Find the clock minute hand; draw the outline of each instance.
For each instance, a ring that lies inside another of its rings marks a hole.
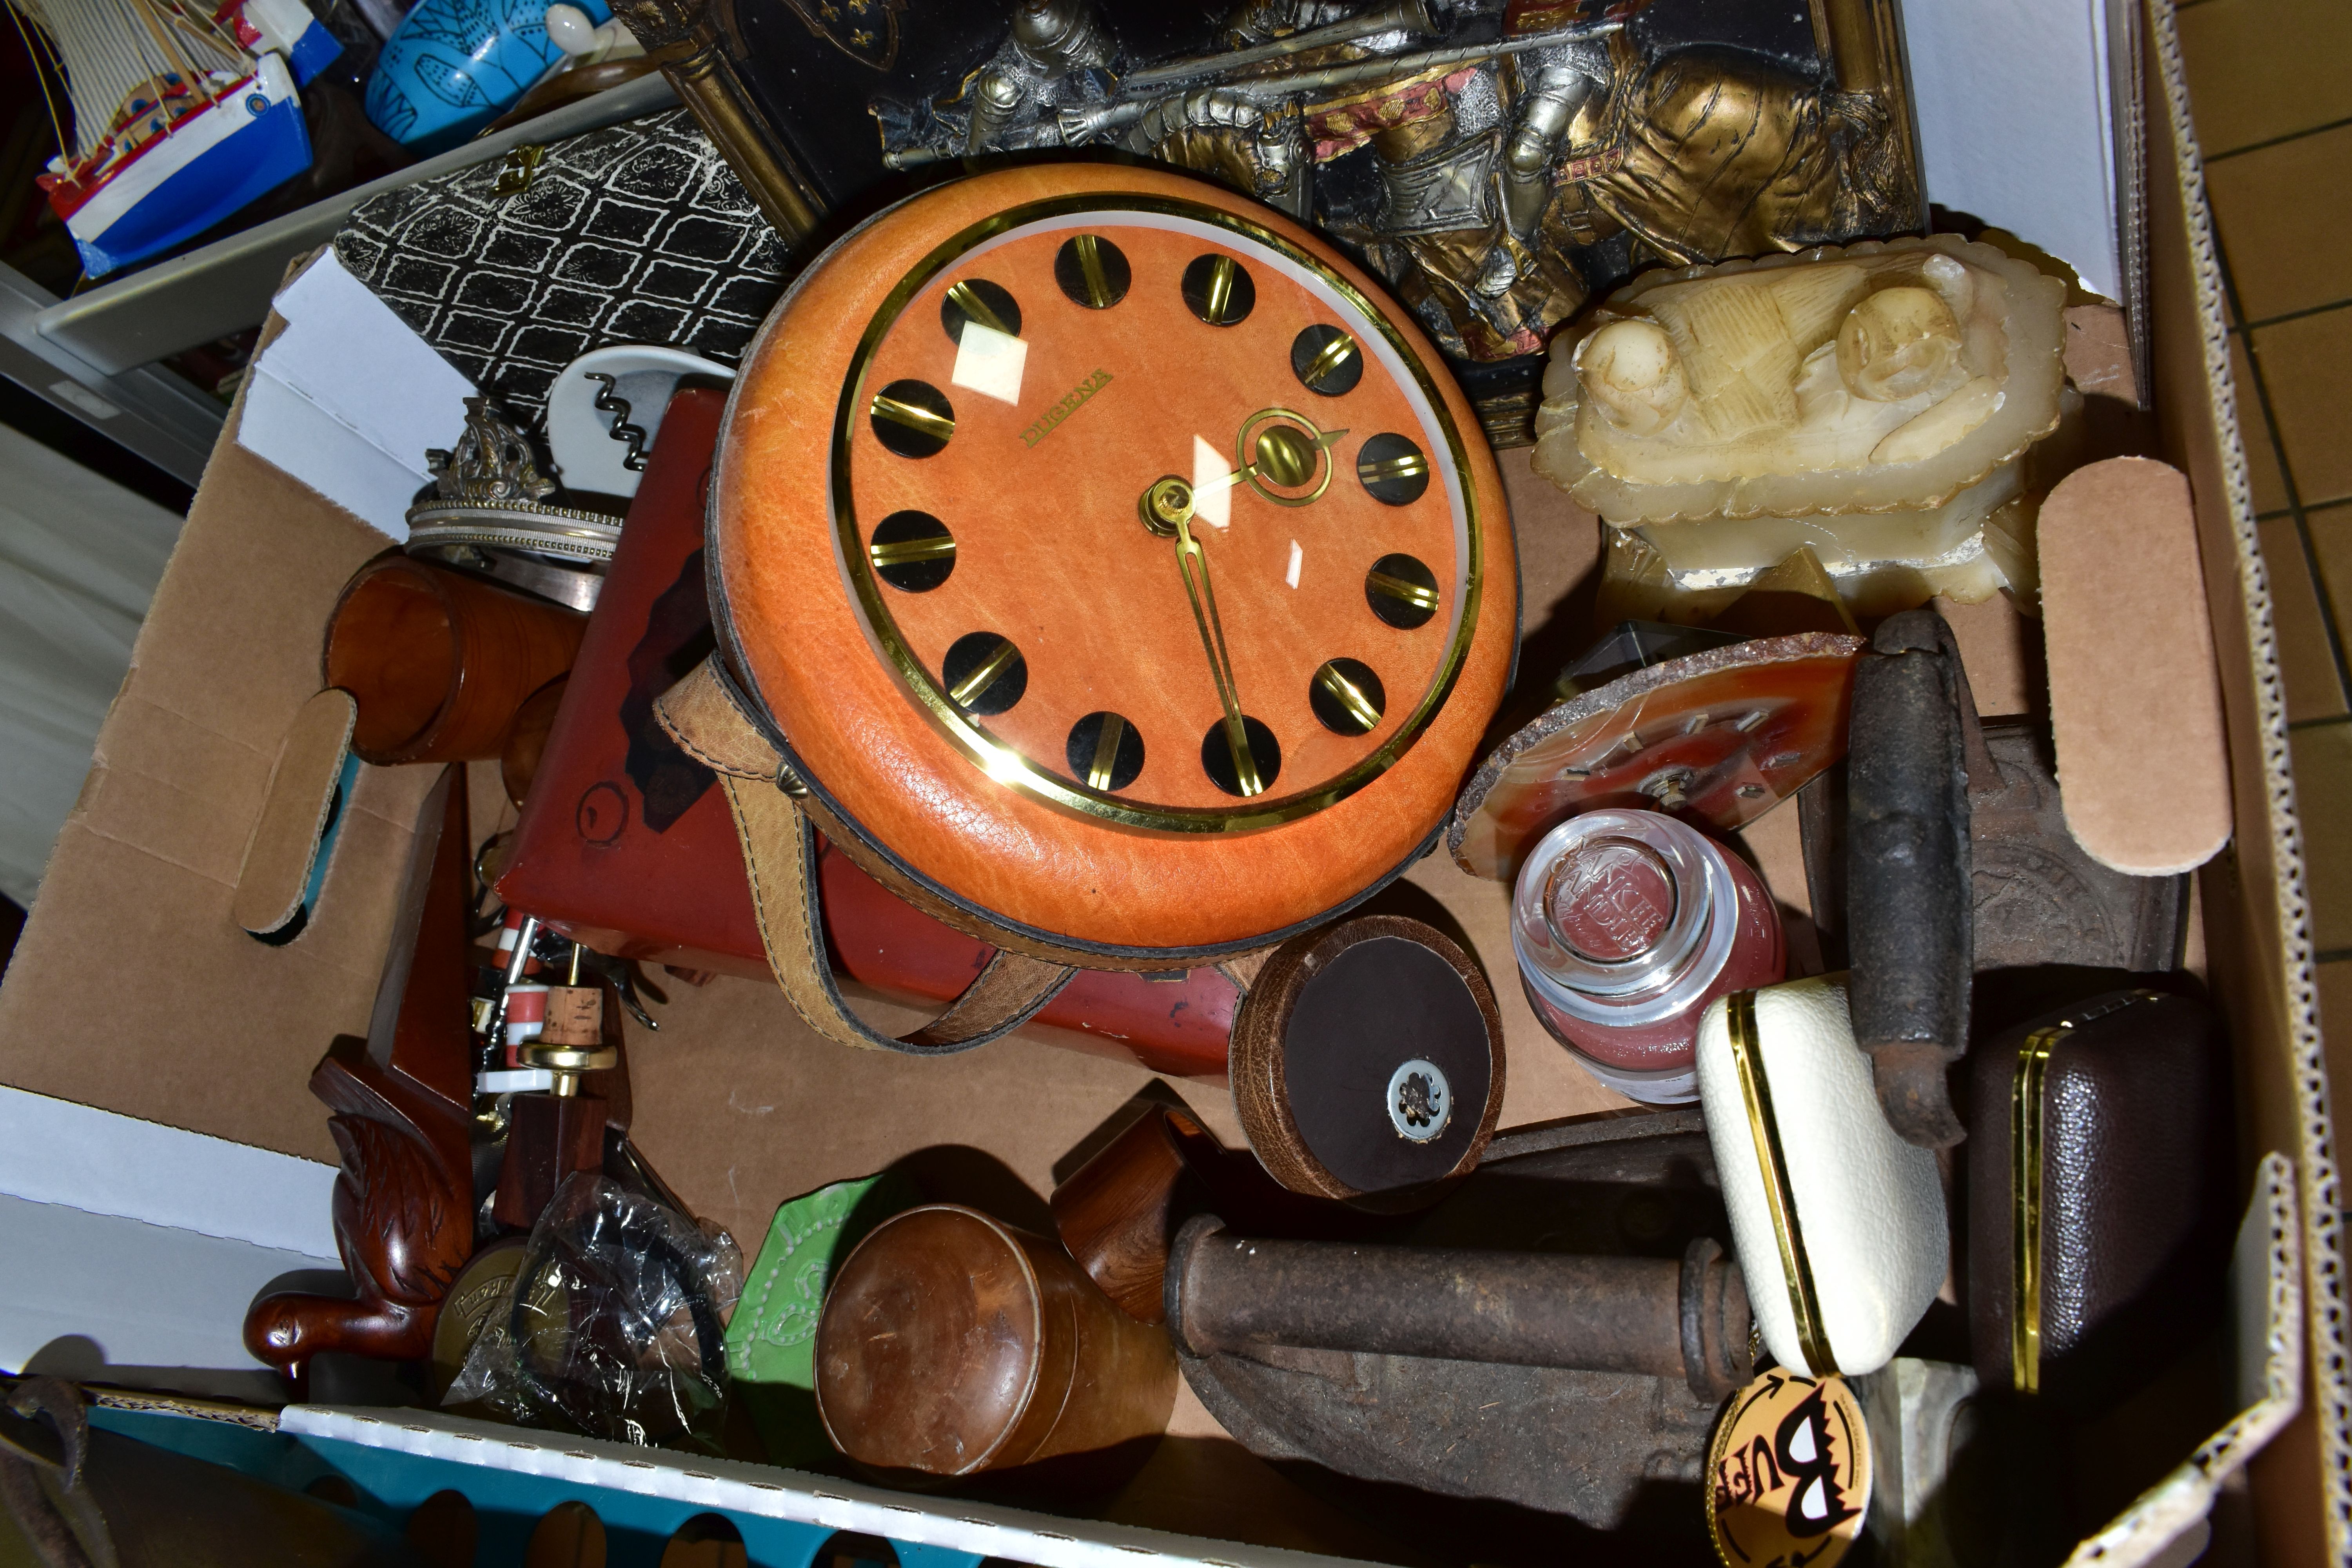
[[[1250,751],[1238,695],[1210,581],[1208,563],[1200,545],[1191,533],[1188,516],[1179,515],[1174,523],[1177,557],[1223,712],[1223,721],[1234,763],[1236,781],[1244,796],[1265,792]]]

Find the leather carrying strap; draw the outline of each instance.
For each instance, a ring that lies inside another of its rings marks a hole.
[[[654,710],[664,729],[687,752],[719,773],[733,815],[768,963],[784,994],[806,1022],[822,1035],[849,1046],[924,1055],[953,1053],[988,1043],[1021,1026],[1053,999],[1077,971],[1001,948],[969,987],[927,1026],[905,1037],[889,1037],[849,1012],[825,956],[815,831],[793,797],[806,790],[753,722],[747,701],[714,655],[657,700]]]

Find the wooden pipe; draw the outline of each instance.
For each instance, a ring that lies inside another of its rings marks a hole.
[[[1116,1305],[1140,1321],[1156,1325],[1162,1321],[1161,1287],[1168,1250],[1185,1195],[1206,1196],[1191,1165],[1204,1151],[1213,1157],[1223,1152],[1203,1128],[1181,1111],[1153,1106],[1055,1188],[1048,1203],[1056,1229],[1066,1249]]]
[[[339,1037],[312,1073],[310,1090],[335,1112],[329,1126],[343,1158],[331,1205],[339,1252],[357,1291],[356,1300],[284,1292],[255,1301],[245,1321],[244,1342],[257,1360],[294,1373],[320,1350],[404,1361],[426,1355],[440,1302],[472,1252],[474,1227],[470,1138],[472,1058],[467,981],[469,859],[465,793],[448,769],[423,808],[368,1037]]]

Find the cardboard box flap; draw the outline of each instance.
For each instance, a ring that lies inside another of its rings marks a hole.
[[[2235,833],[2231,850],[2208,864],[2200,878],[2213,992],[2229,1016],[2239,1058],[2245,1159],[2275,1150],[2294,1160],[2299,1187],[2312,1384],[2301,1415],[2252,1467],[2266,1557],[2275,1561],[2352,1563],[2352,1362],[2347,1359],[2336,1169],[2313,971],[2308,899],[2268,579],[2255,527],[2244,446],[2236,413],[2220,272],[2172,5],[2148,0],[2144,37],[2148,158],[2147,197],[2154,404],[2166,455],[2189,477],[2221,685]]]
[[[353,570],[383,548],[383,538],[236,444],[233,411],[137,641],[131,668],[100,733],[91,771],[54,849],[42,889],[0,991],[0,1079],[17,1087],[265,1149],[333,1163],[324,1111],[306,1090],[309,1071],[335,1033],[364,1033],[389,937],[394,880],[434,769],[360,769],[315,918],[294,942],[270,949],[238,929],[231,912],[240,867],[288,727],[320,685],[320,642],[327,609]]]

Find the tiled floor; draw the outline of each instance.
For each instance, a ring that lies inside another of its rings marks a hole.
[[[2337,1115],[2352,1107],[2352,703],[2347,638],[2352,636],[2352,7],[2338,0],[2184,0],[2179,22],[2233,321],[2233,363],[2263,550],[2274,595],[2299,807],[2305,832],[2323,1017]]]

